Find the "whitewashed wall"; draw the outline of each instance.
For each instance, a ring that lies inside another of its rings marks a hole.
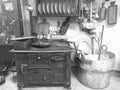
[[[112,52],[116,55],[116,61],[115,59],[116,64],[115,62],[115,68],[113,68],[118,70],[119,69],[120,71],[120,0],[115,0],[114,0],[115,1],[116,1],[116,5],[118,5],[117,20],[117,24],[113,25],[108,25],[107,22],[107,18],[106,20],[102,22],[98,22],[97,25],[96,31],[97,29],[98,31],[102,30],[102,25],[105,25],[104,32],[103,40],[103,44],[106,44],[108,46],[108,50]],[[107,2],[105,5],[107,8],[110,4],[110,2]],[[112,0],[109,1],[114,1]]]

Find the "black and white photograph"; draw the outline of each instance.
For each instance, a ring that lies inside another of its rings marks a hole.
[[[120,0],[0,0],[0,90],[120,90],[120,44],[119,40],[120,36]]]

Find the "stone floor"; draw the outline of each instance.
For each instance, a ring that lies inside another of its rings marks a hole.
[[[103,89],[92,89],[85,86],[78,81],[73,71],[73,74],[72,72],[71,79],[71,90],[120,90],[120,72],[115,71],[113,72],[112,73],[110,81],[110,84],[107,88]],[[0,85],[0,90],[18,90],[17,85],[17,80],[16,75],[18,74],[10,72],[6,78],[6,82],[4,84]],[[33,88],[24,88],[21,90],[69,90],[63,87],[35,87]]]

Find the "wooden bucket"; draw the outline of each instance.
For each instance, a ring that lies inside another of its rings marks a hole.
[[[78,68],[77,73],[77,77],[78,81],[85,85],[86,86],[90,88],[97,89],[102,89],[107,87],[110,83],[111,70],[112,70],[114,66],[115,56],[113,53],[106,51],[102,51],[101,54],[101,58],[102,59],[98,60],[98,55],[97,53],[92,55],[87,55],[83,58],[80,60],[81,59],[77,59],[77,64]]]

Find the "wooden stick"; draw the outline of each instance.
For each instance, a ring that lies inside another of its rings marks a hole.
[[[102,47],[101,49],[102,45],[103,38],[104,28],[104,24],[102,27],[102,31],[100,40],[99,51],[98,60],[100,60],[101,51]]]
[[[94,37],[92,37],[92,42],[91,40],[92,47],[91,51],[92,49],[92,54],[94,54]]]

